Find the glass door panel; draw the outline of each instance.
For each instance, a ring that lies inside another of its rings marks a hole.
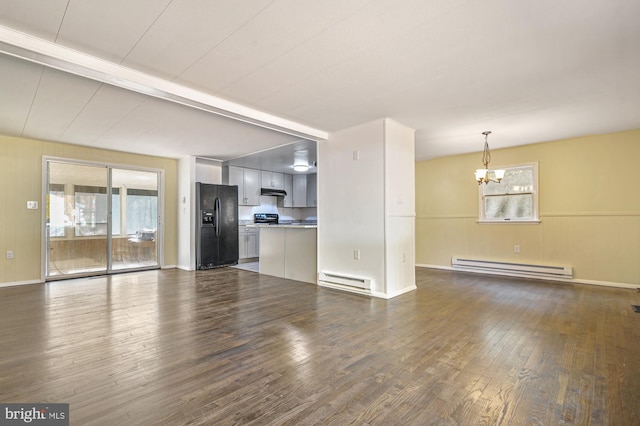
[[[158,234],[158,172],[153,172],[112,168],[111,181],[112,204],[111,249],[111,270],[117,270],[154,267],[158,265]]]
[[[47,168],[46,243],[47,247],[46,277],[63,277],[106,272],[108,263],[107,254],[108,203],[107,194],[107,168],[105,167],[48,161]]]

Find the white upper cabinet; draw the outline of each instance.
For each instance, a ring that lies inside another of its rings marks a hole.
[[[266,171],[262,171],[261,174],[262,188],[278,189],[280,190],[284,189],[284,174],[275,172]]]
[[[285,173],[284,178],[284,191],[286,192],[286,196],[282,197],[281,206],[284,207],[293,207],[293,176]]]
[[[260,196],[261,192],[260,181],[260,173],[258,170],[250,169],[245,169],[244,174],[244,180],[245,190],[244,192],[246,200],[247,200],[246,205],[260,205]]]
[[[307,175],[293,175],[293,207],[307,207]]]
[[[228,185],[238,185],[238,205],[260,205],[260,193],[261,186],[260,171],[256,170],[230,166],[228,169]]]
[[[307,207],[317,207],[317,174],[310,174],[306,175],[307,179]]]
[[[224,166],[223,171],[223,183],[238,186],[238,204],[246,206],[261,206],[261,193],[263,188],[269,189],[282,190],[286,191],[286,196],[278,198],[277,205],[281,207],[294,208],[317,207],[317,174],[305,175],[296,175],[230,166]]]

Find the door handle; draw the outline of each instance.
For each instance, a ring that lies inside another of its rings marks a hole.
[[[216,236],[220,236],[220,211],[221,207],[220,200],[219,198],[216,198],[215,203],[215,218]]]

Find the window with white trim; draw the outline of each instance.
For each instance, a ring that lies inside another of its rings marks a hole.
[[[538,222],[538,163],[531,163],[501,168],[506,171],[501,183],[491,182],[479,185],[479,222]]]

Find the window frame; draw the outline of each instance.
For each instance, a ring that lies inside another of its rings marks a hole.
[[[508,218],[494,219],[486,217],[485,202],[486,195],[484,189],[485,185],[491,185],[492,183],[478,185],[478,218],[477,223],[506,224],[531,224],[540,223],[539,208],[539,183],[538,162],[531,162],[498,167],[494,167],[494,169],[504,169],[506,175],[509,170],[518,169],[531,169],[533,174],[533,191],[522,193],[507,193],[499,195],[488,195],[492,197],[496,197],[512,195],[532,194],[532,203],[533,217],[529,219],[520,219]]]

